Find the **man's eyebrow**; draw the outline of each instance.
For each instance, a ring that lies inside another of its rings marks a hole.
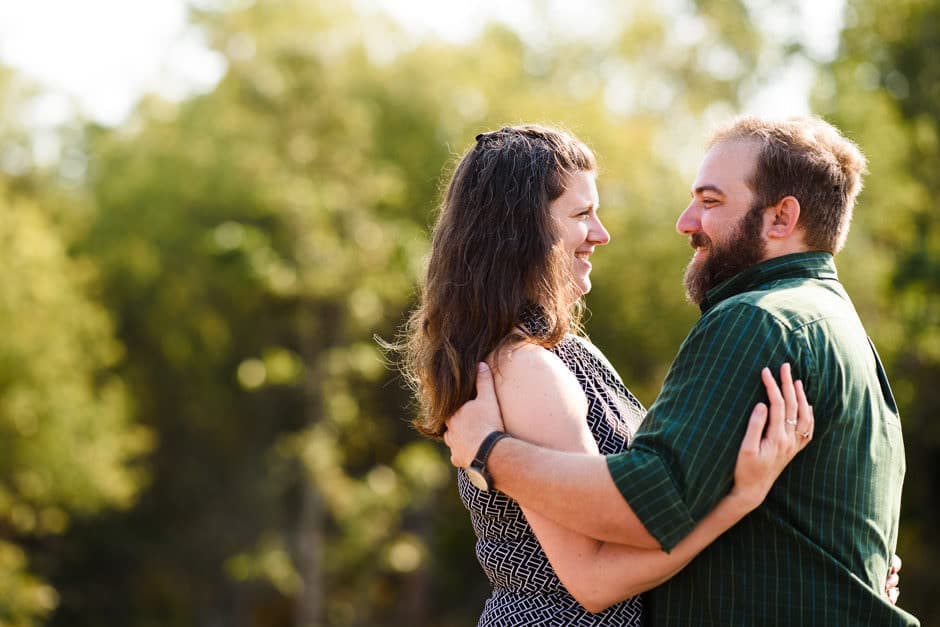
[[[720,188],[715,185],[710,184],[706,184],[695,188],[692,192],[696,195],[701,194],[707,191],[710,191],[724,196],[726,194]]]

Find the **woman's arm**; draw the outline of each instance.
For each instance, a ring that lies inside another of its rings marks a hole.
[[[706,546],[760,503],[785,465],[810,438],[793,437],[793,425],[784,426],[784,414],[792,416],[801,407],[801,423],[796,427],[801,433],[812,429],[811,411],[800,388],[795,390],[787,369],[783,375],[784,389],[782,394],[769,371],[762,374],[771,400],[770,421],[765,438],[760,437],[768,418],[767,408],[762,404],[755,408],[739,456],[735,474],[735,488],[671,553],[602,542],[567,529],[523,507],[526,516],[561,581],[576,600],[589,611],[598,612],[619,601],[656,586],[675,574]],[[496,388],[508,432],[543,446],[575,452],[598,454],[596,445],[585,421],[587,402],[574,377],[554,355],[536,346],[522,345],[501,355]]]
[[[671,578],[708,545],[762,502],[776,478],[786,465],[811,440],[813,425],[812,409],[807,402],[799,381],[794,386],[787,366],[782,372],[783,393],[777,386],[769,370],[765,369],[762,375],[771,403],[769,425],[767,408],[762,404],[755,407],[740,449],[735,471],[735,487],[669,554],[660,550],[635,548],[611,543],[595,542],[596,552],[579,560],[570,549],[556,545],[546,552],[560,578],[575,598],[589,611],[598,612],[623,599],[648,590]],[[799,417],[797,425],[787,425],[786,419],[794,420],[793,414],[798,411]],[[766,424],[767,434],[761,437]],[[798,434],[809,433],[807,438]]]

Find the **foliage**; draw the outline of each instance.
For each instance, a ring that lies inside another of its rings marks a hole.
[[[130,465],[149,445],[149,433],[130,424],[125,384],[110,371],[121,354],[108,314],[88,297],[93,285],[93,267],[70,257],[48,220],[33,202],[16,196],[0,184],[0,262],[7,275],[0,288],[0,326],[11,331],[0,338],[0,534],[0,624],[26,625],[49,612],[57,603],[56,591],[27,572],[27,556],[22,547],[42,538],[64,533],[73,517],[91,514],[108,506],[131,507],[143,477],[140,469]]]
[[[150,95],[120,128],[86,127],[63,136],[71,154],[48,173],[32,165],[29,129],[4,121],[0,168],[9,173],[0,191],[0,255],[10,278],[0,289],[0,321],[16,331],[0,342],[0,621],[30,625],[53,610],[52,625],[462,625],[474,621],[488,587],[474,559],[472,532],[454,491],[452,471],[440,444],[418,439],[407,425],[412,403],[374,338],[392,339],[412,306],[441,184],[475,133],[524,120],[563,124],[585,139],[600,155],[602,212],[614,242],[596,256],[589,331],[641,399],[652,401],[673,353],[698,312],[684,302],[679,282],[689,249],[674,229],[709,124],[730,115],[801,46],[798,32],[778,42],[758,26],[794,3],[729,2],[601,3],[611,25],[605,35],[589,41],[541,13],[534,38],[494,24],[466,44],[413,39],[386,19],[336,3],[200,2],[192,17],[228,66],[216,87],[175,104]],[[934,33],[938,10],[925,0],[905,0],[896,16],[877,0],[856,0],[839,59],[826,68],[816,102],[870,154],[872,173],[840,270],[886,360],[904,410],[910,466],[931,469],[926,479],[909,478],[900,551],[905,560],[903,603],[930,617],[927,564],[938,549],[926,533],[938,514],[930,503],[938,435],[930,425],[938,366],[936,231],[928,217],[937,163]],[[28,89],[0,72],[0,108],[14,121]]]

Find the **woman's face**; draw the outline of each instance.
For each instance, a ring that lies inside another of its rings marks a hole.
[[[590,273],[592,268],[589,258],[596,246],[607,244],[611,238],[598,217],[599,199],[596,184],[596,172],[580,171],[569,176],[566,191],[550,204],[550,211],[558,224],[563,250],[570,259],[572,275],[582,294],[589,292],[591,288]]]

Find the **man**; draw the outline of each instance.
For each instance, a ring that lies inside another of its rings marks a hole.
[[[473,467],[497,488],[529,508],[592,537],[642,547],[673,548],[730,488],[738,448],[751,407],[764,398],[758,373],[763,366],[789,362],[813,402],[816,421],[814,440],[780,477],[764,504],[699,555],[687,568],[645,597],[645,607],[650,625],[918,625],[918,620],[889,603],[882,590],[896,542],[905,461],[898,413],[881,364],[837,275],[832,257],[844,244],[866,161],[856,146],[820,119],[801,119],[782,122],[743,118],[714,135],[693,185],[691,202],[678,219],[677,230],[688,237],[695,252],[686,272],[687,293],[703,314],[687,337],[629,451],[608,458],[549,451],[514,438],[486,438],[502,426],[489,372],[481,369],[477,396],[449,420],[446,436],[454,465]]]

